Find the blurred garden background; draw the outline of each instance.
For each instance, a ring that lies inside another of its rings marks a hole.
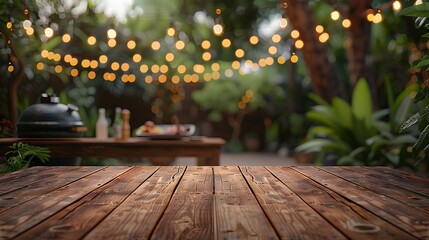
[[[42,92],[55,93],[63,103],[71,103],[79,107],[79,113],[87,128],[86,136],[93,137],[99,108],[104,108],[112,122],[115,106],[131,110],[131,127],[133,131],[149,119],[157,124],[170,123],[173,116],[177,115],[181,122],[197,125],[197,135],[222,137],[228,141],[224,151],[276,152],[285,150],[291,157],[307,159],[320,165],[384,165],[428,172],[427,140],[418,136],[426,135],[427,117],[425,93],[419,102],[412,99],[426,86],[429,42],[427,38],[429,4],[422,1],[316,0],[223,0],[213,1],[191,0],[128,0],[124,1],[104,0],[0,0],[0,70],[2,77],[0,84],[0,116],[2,137],[14,136],[16,122],[21,112],[30,105],[38,102]]]

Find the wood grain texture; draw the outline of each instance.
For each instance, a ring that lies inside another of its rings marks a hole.
[[[102,170],[103,168],[96,167],[88,168],[73,167],[69,168],[65,167],[61,167],[57,168],[52,168],[47,171],[42,172],[36,176],[32,177],[30,181],[24,181],[12,182],[10,188],[16,188],[16,190],[0,195],[0,212],[1,212],[35,198],[48,193],[80,179],[95,172]]]
[[[340,178],[319,168],[311,167],[292,167],[296,170],[333,191],[352,202],[362,207],[376,215],[384,219],[397,227],[405,230],[406,231],[419,238],[429,238],[429,214],[428,214],[417,209],[403,204],[399,201],[368,189],[365,185],[363,186],[356,184]]]
[[[270,224],[257,200],[249,188],[238,167],[230,166],[220,167],[214,169],[215,187],[215,200],[214,204],[216,225],[217,226],[216,239],[278,239],[278,235]]]
[[[425,212],[429,214],[429,198],[425,198],[424,195],[419,194],[397,186],[393,184],[378,178],[374,178],[366,174],[366,171],[351,171],[350,168],[344,167],[323,167],[324,170],[334,174],[337,176],[359,185],[364,186],[370,190],[384,195],[399,201],[404,204],[408,205]],[[408,183],[412,186],[412,181]],[[429,187],[429,183],[427,186]]]
[[[117,207],[137,188],[151,175],[156,171],[158,167],[135,167],[124,173],[103,186],[93,191],[78,201],[72,204],[35,227],[21,235],[16,239],[28,239],[32,238],[47,239],[79,239],[84,236],[107,216],[111,212]]]
[[[28,176],[23,175],[18,173],[23,173],[23,171],[18,171],[16,175],[13,175],[8,181],[0,182],[0,195],[6,194],[8,192],[12,191],[16,191],[22,188],[28,187],[30,185],[37,182],[46,180],[48,178],[55,178],[59,174],[64,173],[68,171],[74,171],[80,168],[78,167],[66,167],[50,168],[30,167],[28,172],[29,172]],[[25,179],[25,181],[22,180]]]
[[[14,237],[18,234],[29,229],[54,214],[76,201],[88,194],[92,191],[107,183],[119,175],[122,174],[131,168],[121,166],[119,167],[108,167],[77,181],[72,182],[67,185],[28,201],[6,211],[0,212],[0,237],[6,239]]]
[[[0,225],[0,239],[185,239],[417,239],[429,239],[428,186],[429,179],[406,172],[384,167],[317,167],[313,166],[281,167],[194,166],[190,167],[152,166],[102,166],[82,167],[59,166],[55,167],[36,167],[0,176]]]
[[[213,239],[213,215],[212,202],[213,186],[212,167],[200,167],[192,166],[187,168],[167,208],[158,223],[150,239]]]
[[[353,172],[358,172],[367,176],[370,176],[392,184],[406,190],[415,192],[415,193],[429,197],[429,178],[425,178],[408,172],[394,169],[386,167],[356,167],[351,170],[357,170]]]
[[[309,178],[288,167],[266,167],[269,171],[296,194],[312,208],[318,212],[322,217],[328,221],[349,238],[354,239],[414,239],[415,237],[398,228],[359,206],[351,202],[325,187],[313,181]]]
[[[84,239],[148,239],[169,203],[174,191],[184,172],[185,167],[162,167],[141,184],[138,188],[134,190],[132,194],[124,201],[91,231]],[[141,167],[144,169],[147,167]]]
[[[266,214],[282,239],[346,239],[346,237],[333,227],[330,223],[325,220],[313,209],[308,205],[296,194],[292,191],[263,167],[241,167],[242,172]]]

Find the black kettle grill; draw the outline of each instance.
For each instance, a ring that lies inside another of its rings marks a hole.
[[[41,138],[58,137],[81,137],[83,133],[87,131],[87,130],[80,118],[78,111],[78,107],[72,104],[66,105],[59,103],[59,98],[54,94],[43,93],[41,96],[40,103],[34,104],[25,109],[21,114],[16,125],[17,137],[37,137]]]

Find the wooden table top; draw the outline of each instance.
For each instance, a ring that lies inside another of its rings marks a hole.
[[[183,166],[171,167],[146,166],[72,167],[61,166],[57,167],[36,167],[0,176],[0,239],[149,239],[294,239],[429,239],[429,179],[406,172],[385,167],[316,167],[312,166],[292,167],[261,167]]]

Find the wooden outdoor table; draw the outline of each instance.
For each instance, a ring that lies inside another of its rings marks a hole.
[[[0,176],[0,239],[7,239],[177,239],[409,239],[429,239],[429,179],[406,172],[385,167],[272,167],[170,166],[146,166],[128,167],[124,166],[94,167],[63,166],[45,167],[32,168]]]
[[[101,140],[94,138],[0,138],[0,156],[3,156],[5,152],[9,151],[8,147],[16,142],[22,142],[38,146],[50,148],[52,157],[113,157],[119,158],[136,157],[167,157],[190,156],[197,157],[198,165],[205,166],[215,166],[219,165],[219,160],[222,146],[226,143],[222,138],[208,138],[210,137],[194,138],[189,138],[166,140],[155,140],[144,138],[131,138],[126,141],[116,141],[113,139]]]

